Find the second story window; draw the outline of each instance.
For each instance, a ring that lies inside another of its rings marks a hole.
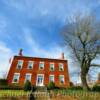
[[[59,63],[59,71],[64,71],[64,68],[63,63]]]
[[[42,70],[44,69],[44,62],[40,62],[39,65],[39,69]]]
[[[54,63],[50,63],[50,71],[54,71]]]
[[[28,69],[32,69],[33,67],[33,61],[29,61],[28,65]]]
[[[23,61],[24,60],[18,60],[17,69],[22,69]]]
[[[13,77],[13,81],[11,82],[15,83],[18,83],[19,81],[20,73],[15,73]]]

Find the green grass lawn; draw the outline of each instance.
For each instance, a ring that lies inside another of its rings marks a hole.
[[[78,100],[100,100],[100,92],[96,92],[88,91],[87,92],[82,90],[69,90],[65,89],[67,90],[54,90],[55,95],[56,94],[60,93],[62,95],[67,95],[77,99]]]
[[[0,97],[5,96],[19,96],[28,95],[29,92],[25,92],[22,90],[0,90]]]
[[[58,90],[60,89],[56,90],[58,89],[54,90],[53,91],[56,96],[59,92],[62,96],[66,96],[67,95],[77,99],[78,100],[100,100],[100,92],[90,92],[92,91],[87,92],[80,90],[74,90],[62,89]],[[22,90],[0,90],[0,97],[6,97],[4,96],[8,97],[12,97],[13,95],[13,97],[24,96],[28,96],[29,92],[25,92]]]

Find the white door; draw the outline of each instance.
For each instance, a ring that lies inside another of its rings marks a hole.
[[[36,86],[43,86],[44,80],[44,75],[43,74],[39,74],[38,73],[37,78]]]

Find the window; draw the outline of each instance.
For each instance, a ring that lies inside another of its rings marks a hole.
[[[64,68],[62,63],[59,63],[59,71],[64,71]]]
[[[63,84],[64,84],[64,75],[60,75],[59,78],[60,83]]]
[[[17,69],[22,69],[23,61],[24,60],[18,60]]]
[[[20,73],[15,73],[13,79],[13,83],[18,83],[19,81]]]
[[[54,71],[54,63],[50,63],[50,71]]]
[[[49,82],[54,82],[54,75],[50,75],[49,78]]]
[[[29,61],[28,65],[28,69],[32,69],[33,67],[33,61]]]
[[[26,74],[25,79],[25,81],[28,81],[26,80],[31,81],[31,74]]]
[[[39,65],[39,69],[42,69],[40,70],[44,69],[44,62],[40,62]]]

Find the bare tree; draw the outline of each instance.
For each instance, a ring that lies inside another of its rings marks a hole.
[[[91,66],[93,67],[94,66],[98,66],[97,64],[93,64],[92,61],[98,57],[100,53],[100,24],[96,19],[96,18],[90,15],[86,16],[80,16],[72,17],[75,19],[72,21],[68,22],[66,26],[64,27],[62,32],[60,33],[63,35],[64,39],[65,45],[69,47],[72,52],[73,56],[74,54],[75,60],[76,62],[76,59],[79,64],[81,69],[81,77],[82,85],[84,90],[89,90],[89,88],[87,82],[86,77]]]

